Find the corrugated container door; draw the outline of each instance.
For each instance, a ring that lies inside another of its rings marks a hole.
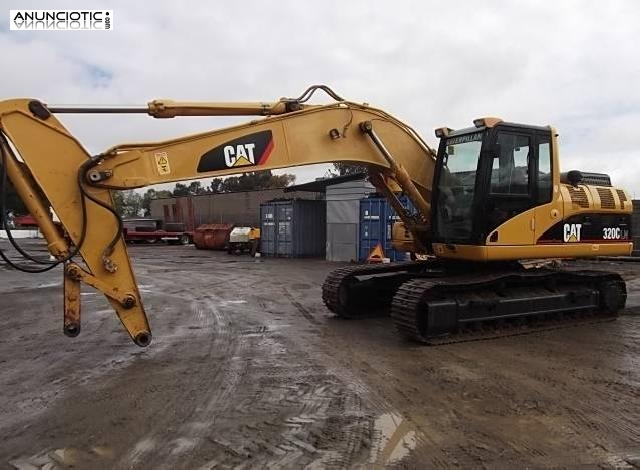
[[[271,203],[272,204],[263,204],[260,206],[261,220],[261,236],[260,247],[261,253],[267,256],[276,256],[276,237],[275,204]]]
[[[359,258],[357,250],[358,244],[358,223],[348,223],[327,223],[326,240],[326,256],[328,261],[355,261]]]
[[[361,200],[360,205],[360,239],[359,248],[360,252],[359,257],[359,261],[365,261],[374,247],[379,243],[384,247],[384,231],[386,211],[385,205],[387,200],[379,198],[370,198]]]
[[[299,257],[316,257],[323,256],[326,250],[326,205],[324,201],[312,200],[298,200],[293,202],[293,247],[292,256]]]
[[[327,200],[326,205],[326,259],[330,261],[357,261],[359,258],[358,247],[359,231],[359,217],[360,203],[359,199],[351,199],[347,200]]]
[[[287,202],[285,203],[280,203],[276,205],[277,216],[276,217],[277,230],[276,239],[276,256],[290,257],[293,256],[293,238],[292,234],[293,224],[293,207],[291,203]]]

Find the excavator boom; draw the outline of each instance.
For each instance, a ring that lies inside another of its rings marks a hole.
[[[84,282],[102,291],[106,296],[134,341],[142,347],[150,343],[151,333],[121,232],[121,222],[115,211],[110,191],[138,188],[154,184],[319,163],[352,162],[367,166],[383,191],[389,191],[388,181],[394,180],[412,199],[415,206],[421,209],[422,220],[406,218],[407,227],[419,238],[429,220],[430,187],[435,166],[435,154],[410,127],[383,111],[363,105],[342,100],[323,106],[303,104],[311,96],[308,91],[299,99],[285,99],[272,103],[177,103],[157,100],[144,107],[118,108],[79,108],[56,106],[49,107],[36,100],[25,99],[0,102],[0,119],[2,162],[7,175],[40,227],[47,241],[49,250],[65,267],[65,333],[74,336],[80,331],[79,283]],[[91,156],[58,119],[55,113],[139,112],[162,118],[184,115],[264,115],[268,117],[240,125],[159,142],[132,143],[115,146],[100,154]],[[62,234],[53,222],[49,207],[53,209],[64,229]],[[81,255],[87,269],[72,261],[75,254]]]

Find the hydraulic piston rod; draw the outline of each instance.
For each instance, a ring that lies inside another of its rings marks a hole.
[[[361,130],[370,137],[373,142],[390,166],[391,171],[395,174],[395,178],[400,186],[416,206],[421,214],[430,214],[431,210],[431,204],[424,199],[413,182],[407,172],[392,156],[380,138],[375,132],[371,121],[363,121],[360,125]]]

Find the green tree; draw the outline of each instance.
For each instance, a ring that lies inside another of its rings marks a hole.
[[[123,191],[117,191],[113,190],[115,191],[111,191],[112,198],[114,203],[114,207],[116,211],[121,217],[123,216],[124,208],[124,196]]]
[[[195,195],[206,194],[209,190],[205,187],[201,185],[203,184],[199,181],[192,181],[189,185],[188,187],[190,195]]]
[[[208,186],[203,186],[200,181],[192,181],[188,185],[180,182],[176,184],[171,194],[175,197],[191,196],[205,194],[267,189],[280,188],[288,186],[295,181],[295,175],[289,174],[275,175],[268,169],[263,171],[246,173],[236,176],[232,176],[224,178],[217,177],[212,179]]]
[[[357,174],[362,173],[366,173],[367,171],[366,167],[361,165],[356,164],[347,162],[337,162],[332,164],[334,168],[327,172],[327,176],[331,177],[342,176]]]
[[[124,191],[112,191],[112,195],[114,202],[116,212],[123,218],[130,217],[139,217],[143,215],[143,196],[133,190],[126,190]]]
[[[142,206],[143,216],[148,217],[151,213],[151,200],[157,199],[171,197],[172,195],[171,191],[167,190],[157,190],[150,188],[143,194],[142,199]]]
[[[209,192],[214,193],[219,193],[223,192],[224,188],[224,179],[222,178],[212,178],[211,182],[209,186]]]
[[[172,193],[174,197],[179,197],[191,195],[189,193],[189,187],[186,185],[182,183],[176,183]]]
[[[172,193],[174,197],[190,196],[204,194],[210,192],[209,188],[203,186],[200,181],[192,181],[188,184],[178,183],[177,182]]]
[[[222,187],[223,192],[228,192],[267,189],[279,188],[288,186],[295,181],[295,175],[289,174],[277,175],[273,175],[269,169],[264,171],[245,173],[239,176],[232,176],[223,180]]]
[[[296,176],[292,174],[284,174],[280,175],[273,175],[271,180],[271,184],[273,188],[279,188],[289,186],[295,182]]]

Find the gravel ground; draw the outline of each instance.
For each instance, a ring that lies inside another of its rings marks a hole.
[[[177,246],[132,246],[130,250],[155,339],[146,350],[134,346],[101,295],[83,287],[83,334],[72,340],[61,335],[62,294],[60,269],[38,276],[0,269],[0,290],[3,300],[0,345],[0,468],[302,468],[373,468],[387,466],[403,468],[494,467],[640,467],[640,316],[635,315],[640,299],[640,263],[596,262],[598,268],[620,271],[628,280],[629,307],[617,321],[492,340],[423,348],[397,338],[389,317],[349,321],[334,318],[321,303],[321,283],[328,272],[340,265],[318,260],[255,259]]]

